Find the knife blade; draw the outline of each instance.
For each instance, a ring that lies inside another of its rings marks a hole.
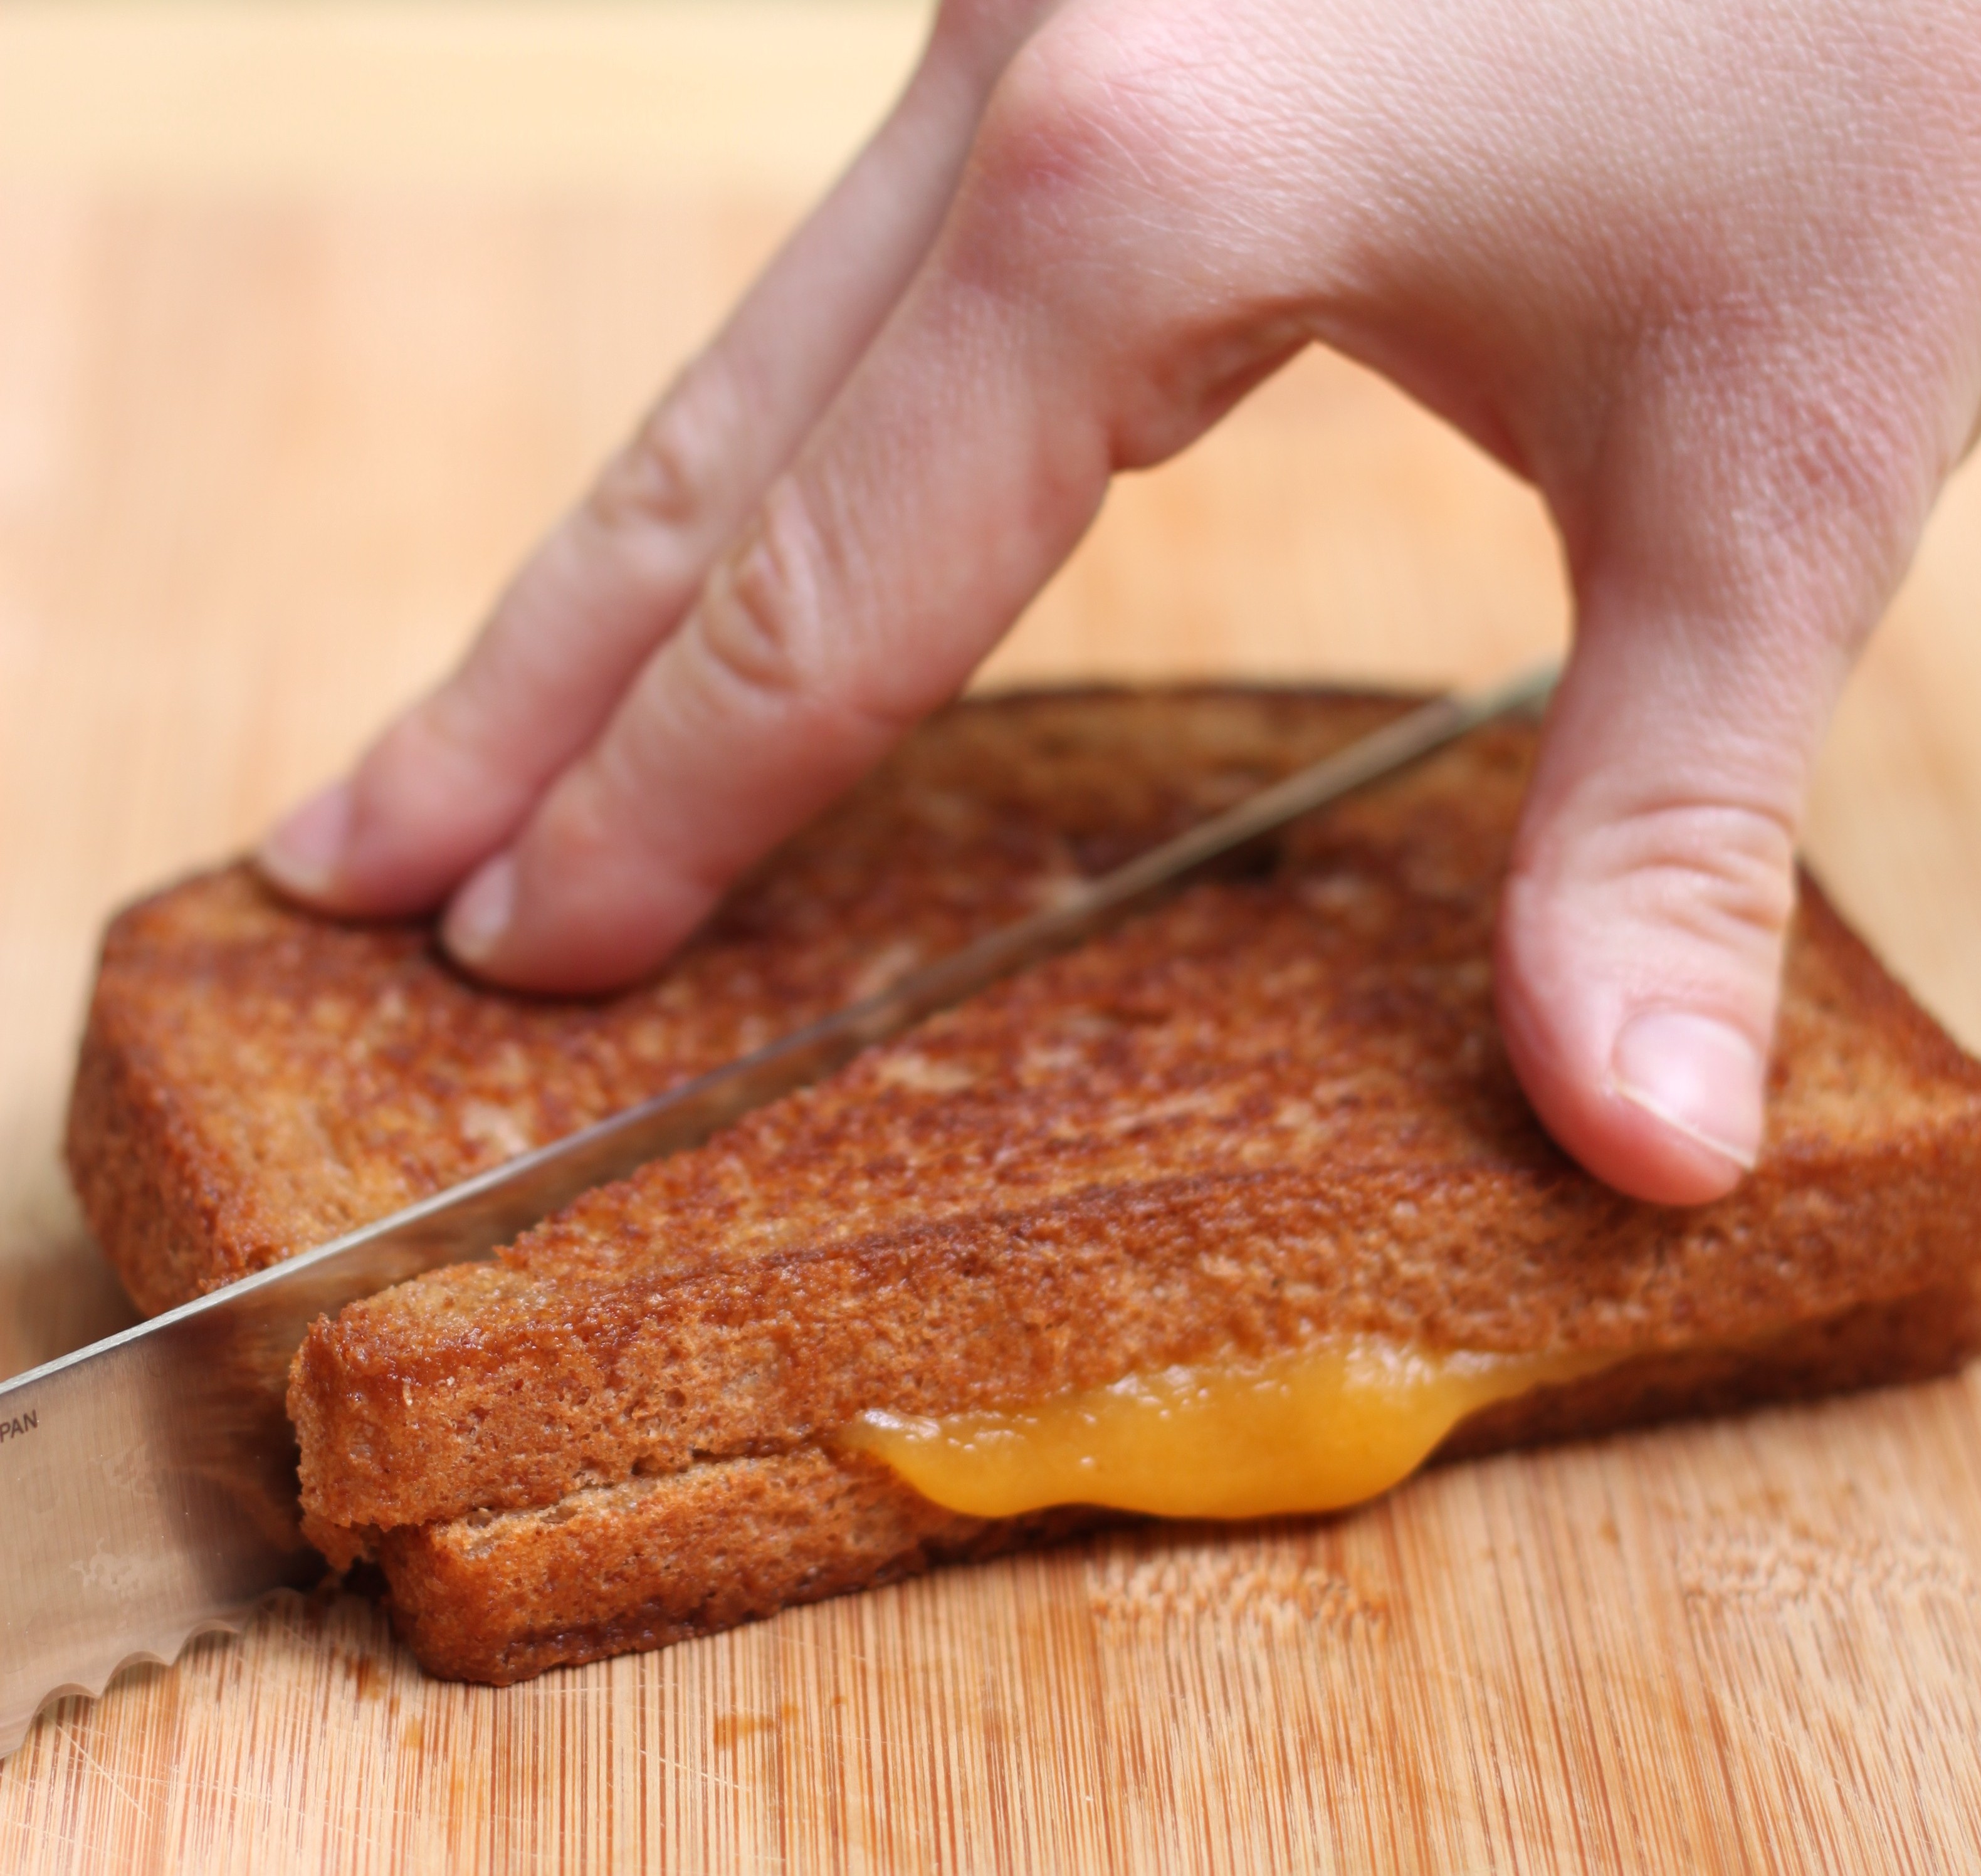
[[[7,1558],[0,1594],[0,1758],[16,1748],[43,1704],[71,1693],[98,1695],[119,1668],[136,1661],[169,1663],[194,1635],[239,1626],[270,1592],[310,1585],[323,1567],[301,1535],[295,1442],[283,1404],[289,1360],[315,1319],[425,1270],[483,1257],[588,1189],[704,1140],[754,1107],[829,1074],[861,1051],[1014,972],[1074,946],[1167,896],[1224,857],[1303,815],[1417,762],[1484,723],[1544,700],[1557,675],[1551,664],[1482,694],[1435,700],[1074,891],[1060,902],[903,976],[890,986],[731,1063],[365,1227],[0,1385],[0,1518]]]

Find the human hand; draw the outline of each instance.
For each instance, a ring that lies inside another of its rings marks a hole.
[[[1562,535],[1577,612],[1574,654],[1550,715],[1500,915],[1497,994],[1513,1061],[1545,1123],[1595,1173],[1640,1196],[1689,1203],[1729,1189],[1757,1148],[1796,832],[1811,760],[1853,655],[1903,574],[1933,500],[1981,414],[1981,26],[1958,0],[1655,0],[1629,10],[1507,0],[947,1],[911,86],[873,143],[508,590],[459,671],[388,729],[348,780],[298,811],[264,848],[264,867],[295,896],[346,913],[402,913],[446,903],[446,943],[492,981],[556,990],[607,988],[649,970],[704,916],[729,881],[955,690],[1085,530],[1113,473],[1174,454],[1304,344],[1325,342],[1381,370],[1537,487]]]

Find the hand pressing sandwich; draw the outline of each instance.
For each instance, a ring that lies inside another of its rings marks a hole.
[[[1981,407],[1981,27],[1956,0],[1658,0],[1633,9],[1475,2],[947,0],[911,86],[873,142],[509,590],[459,672],[388,730],[349,779],[303,808],[269,840],[263,864],[293,894],[351,913],[446,907],[447,942],[464,964],[497,983],[569,990],[618,985],[656,965],[749,863],[850,783],[964,678],[1080,537],[1114,473],[1173,454],[1306,344],[1323,342],[1380,368],[1537,487],[1560,528],[1578,614],[1574,658],[1552,713],[1500,911],[1497,1004],[1524,1088],[1556,1138],[1596,1174],[1637,1196],[1684,1203],[1726,1192],[1756,1154],[1798,822],[1812,757],[1853,653],[1888,599]]]

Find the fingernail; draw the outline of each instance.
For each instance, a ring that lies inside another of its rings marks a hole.
[[[455,897],[445,918],[444,936],[448,947],[461,961],[474,966],[491,959],[512,921],[516,891],[516,866],[512,857],[502,854],[484,865]]]
[[[1693,1141],[1749,1171],[1756,1163],[1763,1129],[1762,1095],[1765,1063],[1744,1033],[1720,1019],[1681,1010],[1660,1009],[1641,1013],[1626,1023],[1617,1037],[1612,1057],[1611,1080],[1616,1092]]]
[[[262,843],[257,856],[258,863],[277,885],[302,897],[317,897],[329,892],[336,883],[351,820],[353,798],[350,784],[341,780],[320,791],[281,821]]]

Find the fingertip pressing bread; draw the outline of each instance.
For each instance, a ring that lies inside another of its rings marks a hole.
[[[943,1510],[844,1436],[858,1416],[1007,1410],[1171,1369],[1267,1358],[1344,1335],[1407,1349],[1576,1355],[1574,1375],[1470,1413],[1443,1443],[1447,1455],[1946,1369],[1975,1345],[1968,1211],[1981,1184],[1981,1077],[1807,885],[1794,922],[1761,1164],[1728,1200],[1685,1213],[1634,1204],[1595,1184],[1553,1148],[1519,1096],[1492,1021],[1489,957],[1492,907],[1533,742],[1507,724],[1300,827],[1257,873],[1207,883],[1112,935],[985,993],[688,1153],[588,1196],[486,1264],[439,1271],[320,1321],[298,1355],[290,1391],[311,1530],[329,1555],[382,1568],[401,1632],[435,1671],[495,1681],[690,1634],[1074,1526],[1100,1514],[1076,1505],[993,1520]],[[423,931],[331,927],[278,906],[239,873],[194,882],[126,913],[108,939],[71,1121],[70,1157],[91,1216],[135,1296],[155,1307],[300,1248],[719,1061],[1024,910],[1385,720],[1400,700],[1320,693],[1189,691],[1043,694],[957,705],[750,883],[674,967],[631,996],[592,1006],[528,1003],[467,988],[433,957]]]

